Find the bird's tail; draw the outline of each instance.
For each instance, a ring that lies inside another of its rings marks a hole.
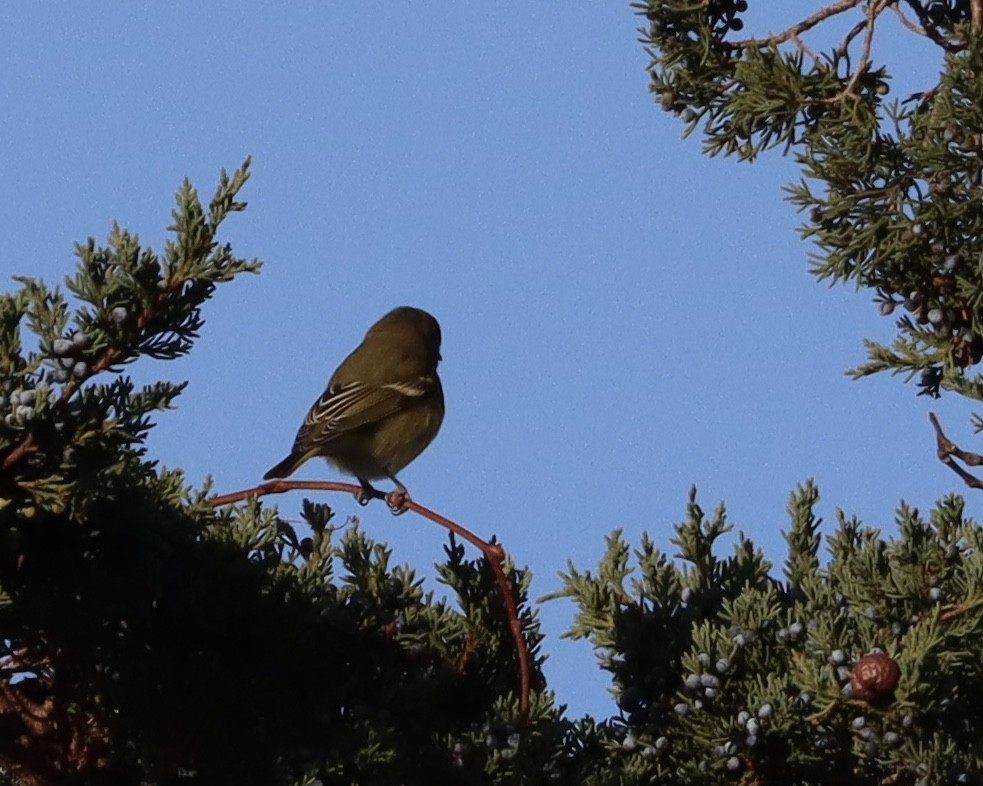
[[[307,454],[292,453],[269,470],[263,476],[264,480],[268,480],[276,478],[284,478],[288,477],[296,471],[310,456]]]

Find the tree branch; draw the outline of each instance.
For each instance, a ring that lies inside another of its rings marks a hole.
[[[983,456],[962,450],[945,435],[935,414],[929,412],[929,417],[936,434],[938,458],[962,479],[968,487],[976,489],[983,489],[983,481],[970,473],[956,462],[956,458],[969,466],[978,466],[983,465]]]
[[[528,647],[523,632],[517,604],[504,570],[506,553],[498,542],[484,540],[457,523],[415,502],[407,496],[400,501],[400,508],[412,511],[432,521],[472,544],[485,556],[495,575],[503,599],[511,633],[515,643],[520,679],[520,711],[524,717],[528,713],[531,684]],[[331,481],[298,481],[274,480],[252,488],[213,497],[208,502],[214,508],[260,496],[283,493],[294,490],[323,491],[335,491],[365,496],[386,501],[390,501],[383,492],[373,489],[369,492],[358,485]]]
[[[863,0],[839,0],[841,1],[822,9],[787,29],[782,33],[762,39],[752,38],[734,42],[724,42],[730,47],[736,49],[765,48],[787,42],[794,39],[802,33],[814,27],[824,20],[860,5]],[[983,0],[979,0],[982,4]]]

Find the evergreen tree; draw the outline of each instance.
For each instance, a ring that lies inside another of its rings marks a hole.
[[[248,175],[248,163],[231,176],[224,174],[207,210],[187,182],[178,192],[170,238],[160,256],[116,226],[104,248],[91,240],[77,247],[78,270],[65,284],[73,299],[35,279],[19,279],[20,290],[0,299],[0,768],[17,784],[257,783],[544,782],[557,767],[548,764],[568,730],[542,690],[541,657],[533,656],[534,701],[520,725],[516,655],[498,586],[486,563],[466,560],[463,547],[451,540],[438,575],[459,603],[455,607],[425,590],[410,567],[391,564],[391,551],[368,538],[355,523],[339,527],[326,504],[303,503],[304,528],[295,528],[257,500],[217,510],[209,502],[209,489],[188,488],[180,471],[160,469],[146,454],[152,413],[171,407],[184,385],[163,381],[138,390],[122,371],[130,362],[181,357],[189,351],[203,323],[201,308],[220,284],[260,267],[216,239],[223,219],[246,206],[236,198]],[[525,608],[520,623],[534,651],[539,639],[535,613]],[[511,570],[512,591],[524,599],[529,576]]]
[[[579,608],[569,635],[591,641],[615,698],[605,717],[569,720],[545,686],[537,613],[527,600],[528,572],[467,555],[452,536],[437,571],[449,597],[425,587],[413,570],[324,503],[301,501],[303,525],[291,524],[257,492],[229,505],[154,463],[148,442],[154,413],[173,406],[183,386],[166,380],[138,389],[125,374],[127,363],[174,359],[189,352],[203,324],[202,308],[219,285],[260,268],[217,238],[248,177],[248,163],[221,181],[207,207],[187,182],[178,192],[170,239],[159,254],[117,226],[104,247],[91,240],[77,246],[78,268],[62,290],[25,277],[0,301],[0,783],[46,786],[85,784],[705,784],[974,784],[983,780],[983,669],[983,527],[965,516],[962,498],[947,495],[927,516],[902,503],[890,536],[841,513],[823,545],[814,484],[806,482],[790,495],[784,567],[777,571],[743,534],[729,556],[721,555],[717,540],[731,529],[722,505],[708,517],[692,492],[670,554],[646,536],[634,550],[616,531],[595,571],[568,565],[556,596],[572,598]],[[742,31],[748,0],[654,0],[641,6],[653,90],[661,105],[704,136],[705,151],[751,159],[776,146],[795,157],[804,174],[788,196],[806,215],[803,235],[817,243],[816,276],[872,289],[881,314],[901,313],[893,346],[869,344],[870,358],[856,375],[885,371],[916,376],[922,393],[982,397],[983,304],[983,185],[983,1],[843,0],[820,8],[779,34],[756,38]],[[937,86],[893,103],[887,66],[873,63],[874,40],[884,13],[938,44],[943,66]],[[807,41],[814,30],[842,24],[836,48],[817,54]],[[974,463],[938,431],[944,459]],[[521,632],[531,657],[524,671],[516,634]],[[510,619],[504,594],[518,600]]]
[[[960,497],[945,497],[927,519],[903,504],[897,514],[895,538],[841,514],[824,555],[813,509],[819,492],[807,483],[791,497],[788,555],[781,579],[743,535],[729,560],[714,556],[713,542],[729,528],[722,507],[707,519],[692,494],[686,520],[676,528],[675,563],[646,537],[634,554],[616,532],[596,574],[569,567],[561,594],[575,598],[581,610],[570,635],[590,638],[617,688],[620,716],[604,723],[607,738],[621,739],[622,757],[597,782],[795,784],[977,783],[983,776],[979,649],[983,629],[979,524],[965,518]],[[776,147],[795,158],[804,177],[788,188],[788,197],[807,217],[801,233],[816,244],[813,269],[817,278],[869,288],[882,316],[898,313],[896,341],[889,347],[867,341],[869,361],[852,373],[857,377],[883,371],[917,377],[920,393],[938,397],[944,389],[983,399],[983,379],[975,369],[983,357],[983,100],[983,3],[978,0],[844,0],[820,6],[777,34],[756,35],[743,29],[753,0],[651,0],[634,5],[646,23],[640,32],[650,58],[650,87],[661,106],[684,122],[685,134],[702,133],[705,154],[750,160]],[[891,99],[888,66],[874,61],[875,41],[886,14],[937,45],[943,66],[937,85],[900,101]],[[972,486],[974,478],[954,460],[974,464],[978,458],[949,443],[938,426],[940,456]],[[838,42],[825,52],[809,42],[814,39]]]

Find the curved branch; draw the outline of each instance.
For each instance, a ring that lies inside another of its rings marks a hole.
[[[864,0],[840,0],[840,1],[824,8],[785,30],[784,32],[765,38],[752,38],[734,42],[725,42],[730,47],[736,49],[763,48],[787,42],[794,39],[804,32],[814,27],[826,19],[849,10],[861,4]]]
[[[515,597],[505,572],[506,553],[498,542],[484,540],[457,523],[415,502],[404,496],[400,506],[426,518],[441,526],[475,546],[486,558],[494,573],[503,599],[511,633],[515,643],[520,679],[519,708],[524,717],[528,712],[531,681],[528,646],[524,637]],[[208,502],[214,508],[260,496],[283,493],[294,490],[335,491],[356,494],[386,501],[387,495],[375,489],[370,492],[358,485],[348,483],[328,481],[301,481],[273,480],[252,488],[213,497]]]
[[[957,459],[968,466],[978,466],[983,465],[983,456],[962,450],[946,436],[935,413],[929,413],[929,418],[936,434],[937,455],[940,461],[946,465],[961,478],[968,487],[976,489],[983,489],[983,481],[972,474],[957,462]]]

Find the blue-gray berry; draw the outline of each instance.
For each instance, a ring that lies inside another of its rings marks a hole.
[[[670,745],[670,741],[668,737],[664,736],[661,736],[656,739],[655,744],[655,748],[659,751],[663,751],[668,749]]]
[[[687,715],[690,713],[691,709],[690,705],[684,702],[681,702],[674,705],[673,710],[677,715],[682,717]]]
[[[716,688],[720,687],[720,682],[719,678],[712,674],[704,673],[699,676],[700,683],[703,687]]]
[[[803,635],[805,631],[805,627],[802,622],[796,621],[791,624],[788,629],[791,636],[797,638]]]
[[[73,376],[80,379],[85,377],[88,373],[88,367],[86,363],[82,361],[79,361],[73,366],[72,371]]]
[[[35,415],[34,409],[25,405],[21,405],[16,408],[15,413],[18,418],[23,421],[28,422],[34,419]]]
[[[734,636],[733,640],[736,646],[741,647],[745,646],[747,642],[747,636],[743,633],[739,633]]]
[[[638,743],[637,737],[633,734],[629,733],[630,734],[626,735],[622,743],[622,748],[625,750],[630,752],[636,750]]]
[[[685,679],[684,683],[686,687],[692,690],[698,689],[702,685],[700,675],[694,674],[689,674]]]
[[[741,768],[741,763],[740,759],[736,756],[731,756],[727,761],[725,765],[727,770],[731,772],[738,772]]]
[[[10,405],[15,408],[21,404],[21,399],[22,391],[16,390],[11,393],[9,397]]]
[[[75,358],[68,356],[70,357],[63,357],[59,359],[59,363],[61,367],[66,369],[70,371],[74,366],[76,362]]]
[[[657,755],[656,749],[653,746],[649,745],[642,749],[641,754],[644,759],[648,761],[651,761],[655,759]]]
[[[74,333],[72,337],[72,342],[74,346],[80,349],[88,349],[92,344],[92,338],[86,333],[80,330]]]
[[[704,695],[706,699],[711,700],[715,699],[718,694],[718,689],[711,687],[706,687],[704,690]]]
[[[887,731],[883,736],[883,740],[885,744],[892,747],[898,745],[902,739],[898,733],[891,731]]]
[[[944,319],[944,314],[942,310],[938,308],[932,308],[927,313],[927,317],[929,322],[934,325],[938,325],[942,323]]]
[[[698,661],[703,668],[709,668],[711,661],[711,656],[707,652],[702,652],[698,654]]]
[[[521,742],[521,735],[518,733],[513,733],[507,738],[507,742],[508,746],[514,749],[518,748]]]
[[[745,710],[743,710],[738,713],[737,717],[737,721],[739,725],[743,727],[751,718],[751,714]]]
[[[760,719],[770,719],[773,715],[773,707],[770,703],[766,703],[761,706],[758,710],[757,714]]]
[[[732,662],[727,658],[722,658],[717,660],[715,667],[716,671],[721,674],[725,674],[731,671],[732,666]]]
[[[127,309],[121,306],[118,306],[112,309],[111,314],[113,320],[118,323],[122,323],[127,319],[128,315]]]
[[[64,338],[56,338],[52,344],[52,349],[55,355],[62,356],[66,355],[72,352],[73,348],[73,342]]]
[[[70,378],[69,370],[59,367],[49,371],[47,375],[48,379],[57,384],[63,384]]]
[[[851,675],[851,669],[846,666],[839,666],[837,669],[837,676],[840,682],[849,682]]]
[[[36,399],[36,391],[33,389],[28,389],[20,392],[20,402],[25,405],[29,405],[33,404]]]
[[[866,720],[864,716],[858,716],[852,719],[851,724],[854,729],[859,729],[863,728],[866,724]]]
[[[688,587],[683,589],[680,596],[683,603],[689,604],[695,599],[696,595],[696,590],[690,587]]]
[[[941,601],[944,597],[944,592],[941,588],[937,587],[931,587],[928,594],[929,599],[935,602]]]
[[[841,649],[836,649],[831,652],[829,659],[830,663],[837,666],[843,665],[846,661],[846,653]]]
[[[752,717],[747,721],[745,725],[746,731],[750,734],[757,735],[760,731],[761,727],[760,723],[757,719]]]
[[[745,740],[745,745],[749,748],[753,748],[757,745],[759,740],[758,736],[754,735],[748,735]]]

